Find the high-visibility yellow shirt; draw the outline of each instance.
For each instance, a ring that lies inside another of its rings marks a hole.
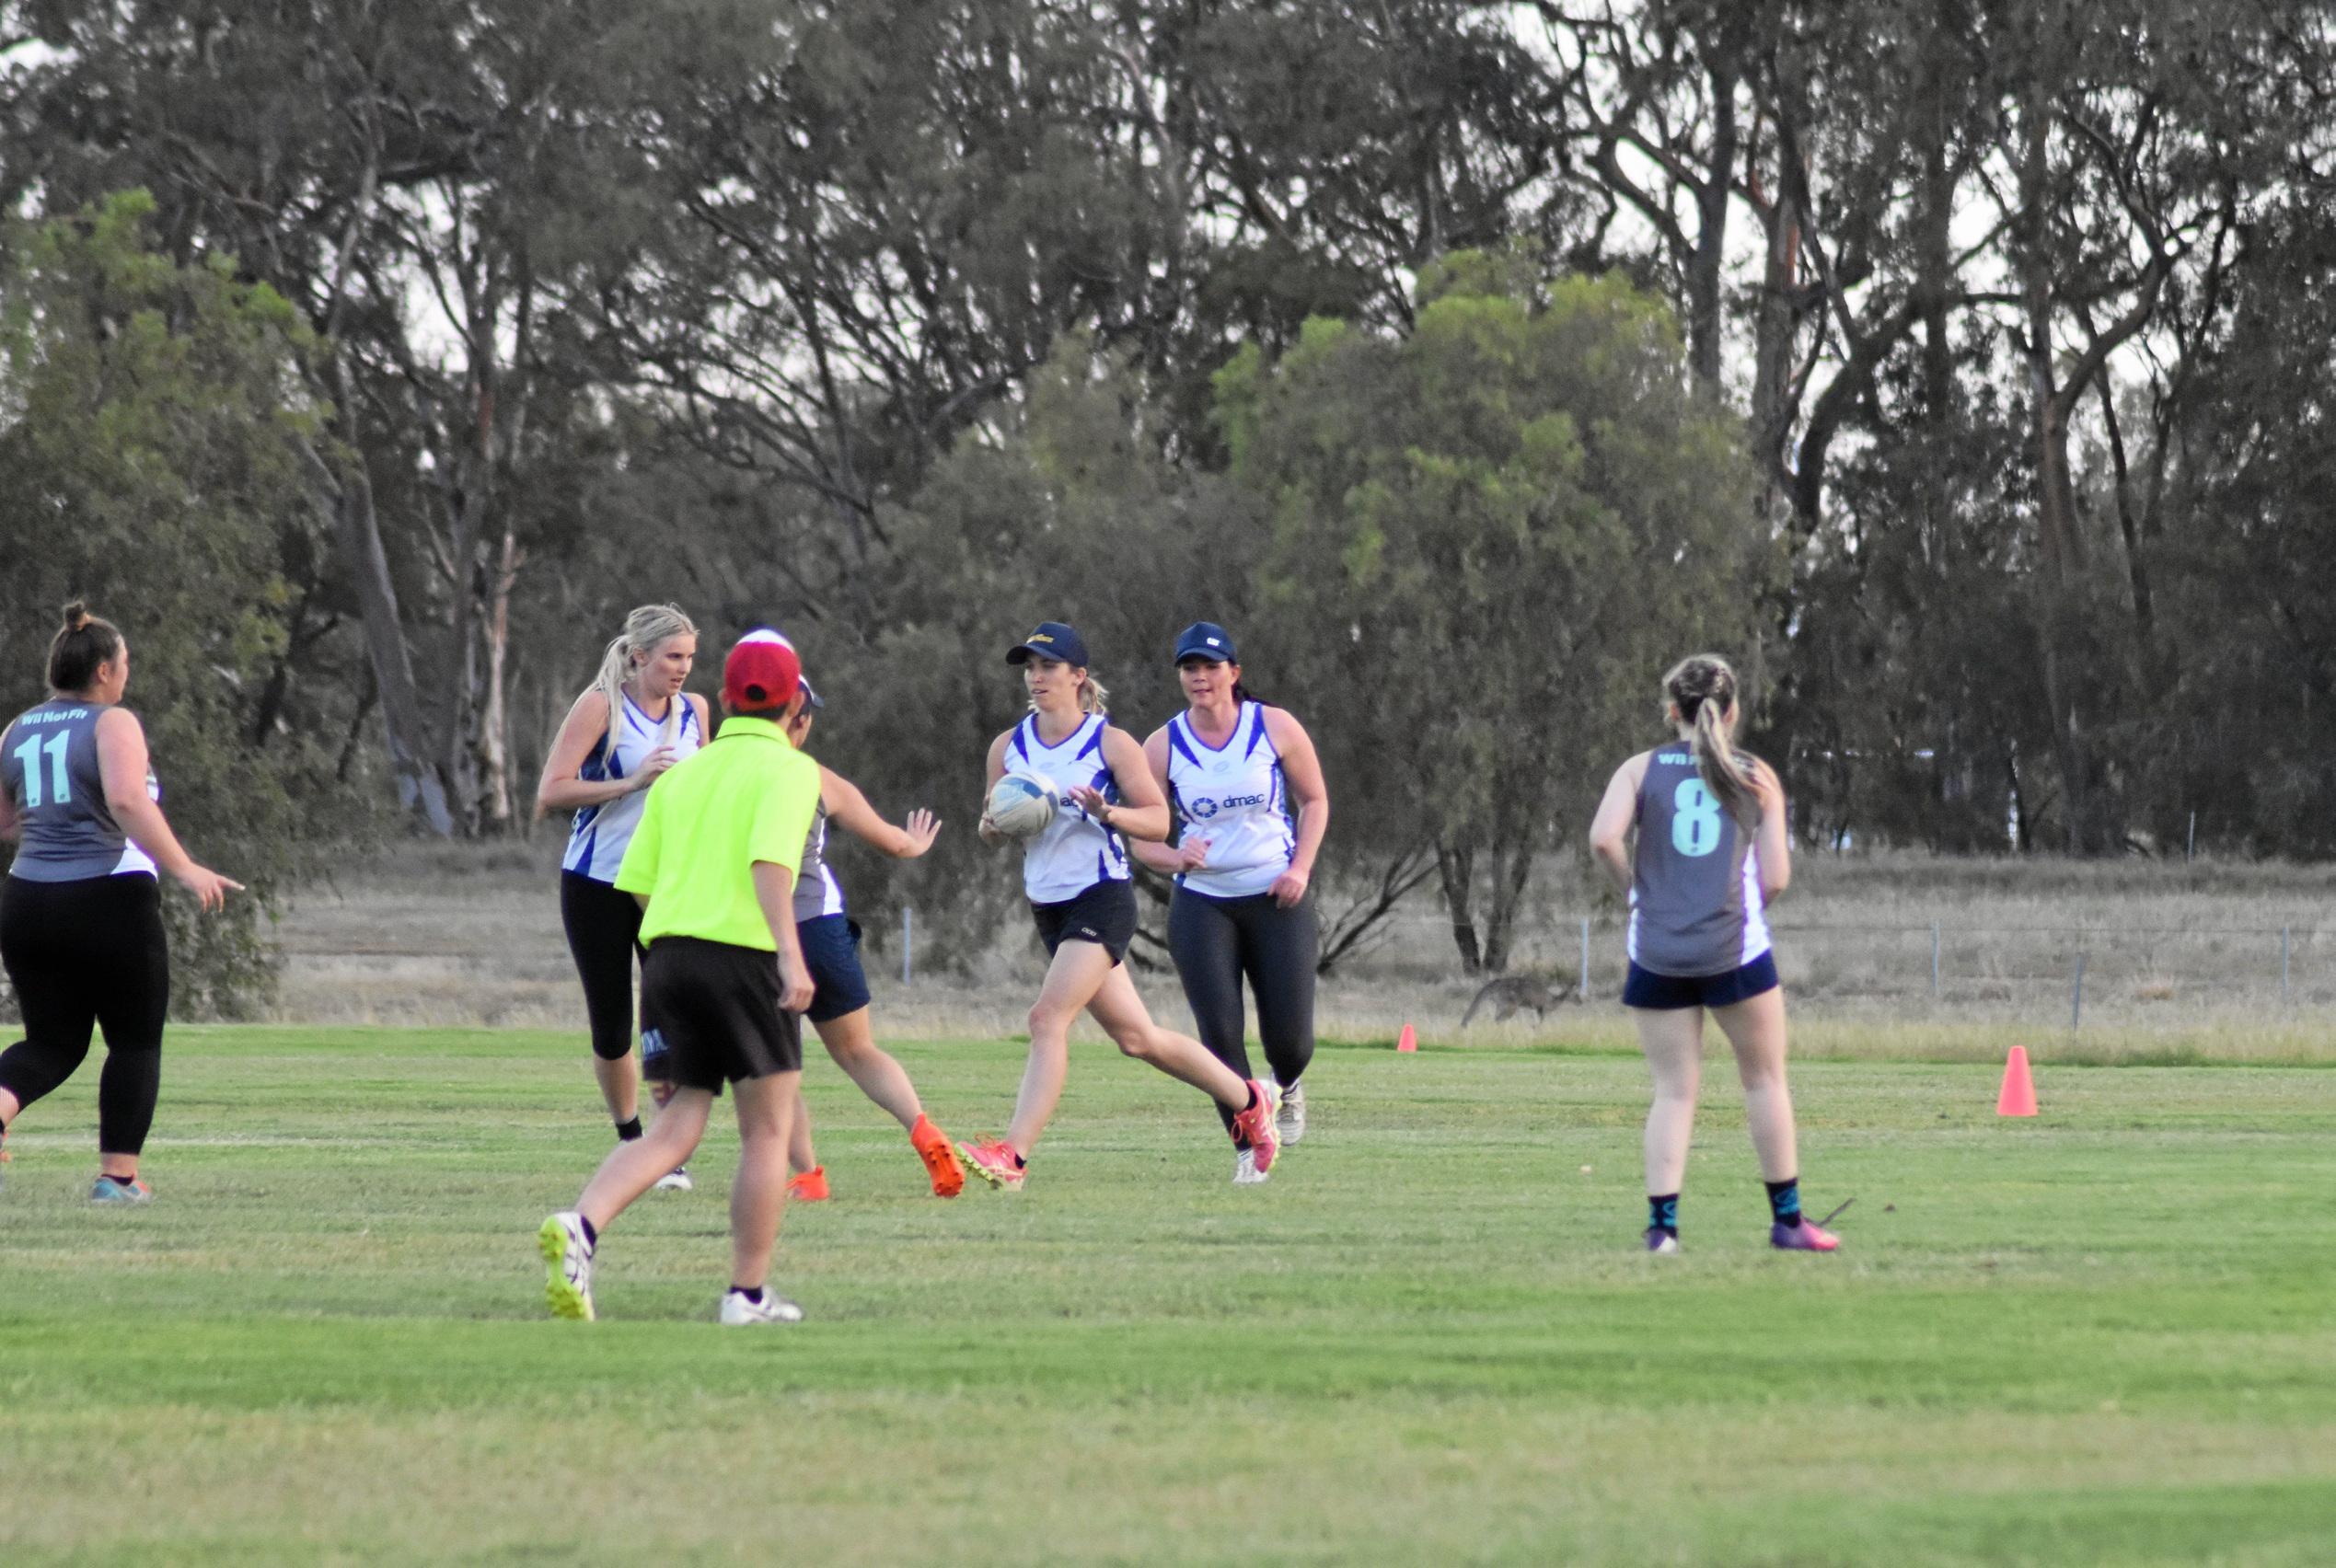
[[[653,784],[614,884],[621,891],[649,896],[640,936],[643,944],[671,935],[774,952],[777,944],[755,894],[753,863],[770,862],[796,873],[819,799],[821,774],[816,763],[792,747],[778,723],[763,718],[734,714],[723,721],[715,740],[666,771]]]

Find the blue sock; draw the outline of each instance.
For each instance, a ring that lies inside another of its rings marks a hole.
[[[1649,1228],[1659,1229],[1675,1238],[1677,1234],[1677,1212],[1680,1194],[1675,1193],[1661,1195],[1649,1195]]]
[[[1803,1219],[1797,1176],[1782,1182],[1765,1182],[1775,1224],[1796,1227]]]

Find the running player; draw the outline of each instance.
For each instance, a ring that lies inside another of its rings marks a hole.
[[[1169,831],[1169,810],[1133,738],[1105,721],[1105,692],[1090,673],[1083,640],[1067,624],[1047,621],[1007,652],[1007,663],[1022,667],[1031,712],[993,742],[987,759],[985,797],[1010,767],[1050,778],[1063,794],[1057,820],[1023,847],[1023,885],[1051,963],[1029,1018],[1031,1049],[1007,1136],[962,1147],[976,1172],[997,1187],[1021,1188],[1029,1154],[1057,1106],[1067,1074],[1069,1028],[1083,1007],[1123,1051],[1208,1093],[1232,1113],[1233,1136],[1251,1145],[1258,1170],[1269,1170],[1278,1146],[1272,1100],[1255,1078],[1245,1082],[1197,1042],[1153,1023],[1121,963],[1137,927],[1136,905],[1122,835],[1158,841]],[[978,831],[987,843],[1001,841],[985,813]]]
[[[89,1197],[99,1204],[145,1204],[153,1194],[137,1171],[156,1107],[169,985],[168,943],[160,912],[157,868],[184,884],[209,912],[242,885],[198,864],[182,848],[163,814],[142,725],[121,703],[129,677],[129,648],[120,630],[76,602],[66,605],[46,664],[51,696],[0,730],[0,836],[19,844],[0,897],[0,958],[17,1000],[26,1037],[0,1055],[0,1139],[23,1110],[64,1083],[86,1059],[94,1028],[102,1029],[108,1051],[98,1090],[100,1171]]]
[[[799,940],[815,992],[806,1014],[831,1056],[870,1100],[899,1120],[927,1170],[935,1195],[951,1199],[963,1190],[965,1171],[949,1139],[925,1114],[910,1079],[896,1059],[873,1043],[868,1012],[871,995],[859,958],[860,927],[845,912],[844,895],[824,856],[831,822],[896,859],[917,859],[931,849],[941,825],[929,810],[912,811],[905,826],[893,826],[875,813],[858,788],[824,766],[820,767],[820,799],[796,880],[793,907]],[[806,1107],[795,1120],[790,1156],[789,1196],[804,1201],[824,1201],[830,1193],[824,1168],[816,1159]],[[805,702],[790,725],[789,740],[801,752],[823,701],[807,677],[800,683]]]
[[[641,1071],[633,1059],[633,979],[642,918],[642,907],[614,883],[642,812],[646,790],[665,770],[700,747],[711,730],[705,698],[683,692],[696,655],[697,630],[685,614],[673,605],[648,605],[631,610],[619,635],[607,644],[596,680],[573,703],[548,754],[538,790],[539,809],[575,812],[560,884],[562,924],[584,994],[596,1076],[620,1142],[642,1136],[638,1102]],[[677,1170],[661,1185],[688,1187],[688,1172]]]
[[[1319,925],[1307,885],[1330,817],[1327,793],[1311,737],[1289,711],[1256,701],[1243,686],[1235,641],[1222,627],[1202,621],[1186,628],[1176,640],[1174,658],[1188,709],[1146,739],[1144,752],[1153,780],[1166,794],[1179,824],[1176,847],[1135,841],[1135,857],[1175,879],[1167,928],[1170,951],[1204,1044],[1239,1076],[1249,1077],[1242,979],[1245,973],[1256,1004],[1259,1032],[1279,1099],[1278,1128],[1284,1145],[1301,1140],[1307,1122],[1302,1076],[1313,1055],[1313,1010]],[[1246,1143],[1237,1143],[1233,1182],[1245,1185],[1267,1179]]]
[[[723,697],[726,717],[716,740],[650,790],[616,883],[644,905],[643,1007],[660,1021],[675,1090],[643,1138],[620,1142],[585,1187],[574,1209],[549,1216],[538,1229],[538,1247],[550,1269],[546,1296],[556,1317],[593,1320],[593,1257],[600,1231],[696,1148],[724,1081],[733,1086],[742,1148],[730,1206],[734,1267],[719,1316],[726,1326],[799,1321],[802,1309],[765,1288],[785,1198],[786,1152],[799,1100],[801,1056],[798,1014],[813,997],[792,917],[792,880],[818,800],[818,768],[788,744],[784,728],[801,704],[798,656],[782,636],[767,630],[748,633],[725,659]]]
[[[1734,749],[1738,682],[1729,665],[1714,655],[1697,655],[1683,661],[1664,676],[1665,715],[1677,741],[1628,759],[1613,776],[1590,833],[1591,849],[1629,899],[1628,973],[1624,994],[1653,1076],[1655,1093],[1643,1136],[1649,1216],[1644,1242],[1651,1252],[1677,1251],[1677,1213],[1699,1084],[1704,1011],[1709,1009],[1733,1049],[1745,1095],[1747,1119],[1772,1205],[1772,1247],[1830,1252],[1838,1239],[1805,1218],[1800,1209],[1794,1113],[1786,1075],[1787,1019],[1764,910],[1788,884],[1791,862],[1782,782],[1766,764]]]

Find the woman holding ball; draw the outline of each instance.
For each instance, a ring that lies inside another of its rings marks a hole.
[[[1838,1239],[1804,1218],[1799,1201],[1794,1111],[1785,1072],[1786,1015],[1764,910],[1790,882],[1790,857],[1784,790],[1773,768],[1734,748],[1738,684],[1733,669],[1715,655],[1683,660],[1663,677],[1664,713],[1676,742],[1631,757],[1614,772],[1590,833],[1590,848],[1629,900],[1628,973],[1625,993],[1656,1089],[1643,1139],[1649,1215],[1645,1247],[1660,1254],[1678,1251],[1677,1213],[1699,1084],[1704,1013],[1708,1008],[1733,1048],[1745,1095],[1747,1118],[1772,1209],[1771,1245],[1778,1250],[1832,1251]]]
[[[1123,1052],[1208,1093],[1227,1110],[1235,1139],[1249,1146],[1257,1170],[1269,1170],[1279,1145],[1271,1099],[1255,1078],[1244,1081],[1197,1041],[1161,1028],[1152,1021],[1122,963],[1138,922],[1128,859],[1119,836],[1157,842],[1169,832],[1169,809],[1135,739],[1106,721],[1104,691],[1093,676],[1082,638],[1063,622],[1046,622],[1007,651],[1007,662],[1021,668],[1031,711],[992,743],[986,761],[985,796],[1011,768],[1049,780],[1061,797],[1051,823],[1022,843],[1024,890],[1051,963],[1029,1018],[1031,1047],[1012,1120],[1003,1138],[961,1147],[975,1171],[995,1186],[1017,1191],[1024,1182],[1028,1158],[1056,1107],[1067,1075],[1068,1031],[1081,1009],[1088,1011]],[[985,812],[978,832],[987,843],[1003,838]]]
[[[643,912],[636,899],[616,887],[616,875],[642,816],[646,790],[669,767],[700,748],[711,732],[706,700],[682,690],[695,662],[697,628],[677,606],[667,604],[637,606],[607,646],[596,682],[574,700],[547,755],[537,794],[540,809],[575,812],[560,884],[562,923],[584,994],[596,1076],[620,1142],[642,1136],[638,1102],[641,1070],[633,1059],[633,978]],[[688,1188],[687,1171],[675,1171],[659,1185]]]
[[[169,989],[169,963],[156,872],[165,871],[194,894],[204,912],[216,910],[240,884],[196,863],[181,847],[162,813],[142,725],[121,701],[129,679],[129,647],[121,631],[77,603],[66,605],[46,664],[50,696],[0,730],[0,836],[18,847],[0,894],[0,958],[17,1000],[26,1037],[0,1055],[0,1139],[25,1109],[62,1086],[86,1059],[93,1031],[102,1029],[108,1052],[98,1086],[100,1172],[88,1195],[95,1204],[138,1205],[153,1196],[137,1170],[155,1112]]]
[[[1278,1129],[1285,1145],[1303,1137],[1306,1117],[1302,1077],[1313,1055],[1313,1007],[1319,926],[1307,886],[1330,816],[1327,793],[1312,740],[1295,716],[1255,699],[1243,686],[1236,645],[1223,627],[1200,621],[1179,634],[1173,655],[1188,708],[1146,739],[1143,751],[1154,782],[1167,796],[1179,825],[1175,847],[1137,841],[1132,852],[1146,864],[1174,878],[1167,940],[1203,1043],[1240,1077],[1249,1077],[1243,976],[1255,997],[1259,1032],[1279,1101]],[[1266,1179],[1247,1145],[1238,1143],[1233,1182],[1247,1184]]]

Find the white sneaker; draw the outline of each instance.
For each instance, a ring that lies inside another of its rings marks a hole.
[[[1293,1145],[1302,1139],[1305,1134],[1307,1118],[1303,1086],[1301,1082],[1280,1090],[1276,1120],[1281,1142],[1285,1145]]]
[[[1263,1183],[1269,1180],[1269,1171],[1257,1169],[1254,1148],[1243,1147],[1237,1150],[1232,1182],[1237,1185]]]
[[[591,1289],[593,1249],[585,1235],[581,1216],[573,1211],[564,1211],[549,1216],[538,1229],[538,1247],[549,1271],[545,1293],[551,1313],[558,1318],[587,1321],[596,1320]]]
[[[677,1167],[656,1181],[652,1190],[687,1192],[694,1190],[694,1183],[685,1165]]]
[[[724,1327],[801,1322],[804,1315],[801,1308],[793,1302],[772,1293],[766,1288],[761,1300],[754,1301],[736,1290],[725,1291],[721,1302],[720,1321]]]

